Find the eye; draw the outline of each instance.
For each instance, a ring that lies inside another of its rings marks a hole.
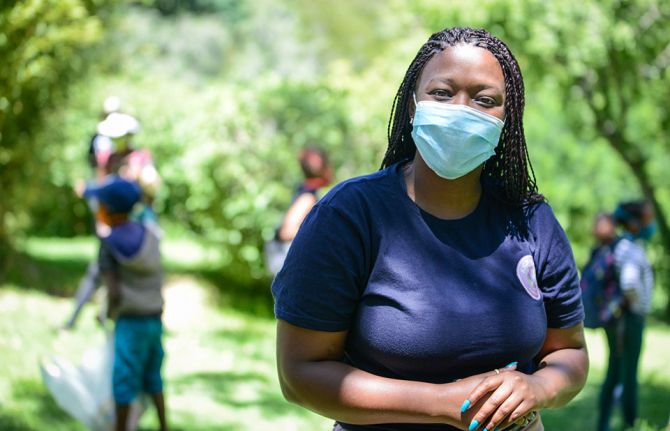
[[[452,94],[450,90],[446,89],[436,89],[429,92],[429,94],[433,96],[436,100],[446,100],[452,97]]]
[[[493,98],[488,96],[481,96],[476,99],[477,103],[483,106],[488,107],[493,107],[497,105],[497,101]]]

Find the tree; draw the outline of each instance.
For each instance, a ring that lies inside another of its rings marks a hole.
[[[46,144],[33,139],[44,119],[44,114],[57,105],[67,93],[68,85],[85,70],[87,59],[82,53],[102,38],[102,20],[96,14],[115,0],[98,1],[88,0],[15,0],[2,3],[0,7],[0,56],[2,63],[0,70],[0,182],[2,186],[2,198],[0,202],[0,274],[5,270],[12,252],[12,237],[24,227],[30,217],[29,208],[31,203],[43,197],[44,170],[37,166],[37,156]]]
[[[670,226],[666,208],[670,205],[669,182],[664,172],[670,159],[667,151],[669,147],[670,112],[666,107],[670,96],[670,9],[670,3],[660,0],[569,0],[558,2],[547,2],[540,0],[504,1],[482,1],[474,18],[464,7],[454,3],[450,6],[430,0],[422,2],[416,9],[431,23],[458,21],[488,29],[512,46],[522,62],[533,65],[523,70],[535,82],[552,80],[564,104],[564,111],[574,134],[587,144],[604,139],[628,167],[642,194],[652,202],[656,211],[662,246],[661,258],[656,262],[665,288],[670,291]],[[665,315],[670,319],[670,300]]]

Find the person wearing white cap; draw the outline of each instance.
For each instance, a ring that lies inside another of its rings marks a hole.
[[[109,96],[104,101],[101,119],[96,128],[96,132],[90,140],[88,159],[89,159],[89,164],[94,171],[94,176],[98,181],[102,180],[107,173],[106,166],[110,155],[117,150],[117,140],[125,141],[124,136],[139,132],[139,123],[134,117],[120,112],[121,106],[121,101],[119,97],[115,96]],[[121,143],[127,145],[126,141]]]
[[[146,149],[134,149],[132,138],[140,129],[139,122],[131,115],[120,113],[112,113],[103,121],[99,124],[97,129],[99,134],[110,138],[114,145],[114,150],[108,159],[106,167],[106,174],[117,174],[128,180],[137,182],[142,188],[144,209],[140,218],[149,218],[156,222],[151,206],[161,182],[161,178],[155,167],[151,153]]]
[[[141,129],[138,120],[130,115],[118,112],[121,106],[119,97],[110,96],[103,103],[104,119],[97,124],[96,135],[92,138],[89,153],[89,163],[95,171],[94,180],[87,185],[83,182],[76,187],[77,194],[82,197],[86,197],[86,191],[91,189],[108,180],[110,176],[118,174],[129,180],[137,182],[141,185],[143,192],[143,202],[142,209],[133,218],[144,224],[149,224],[159,232],[157,221],[150,204],[160,181],[160,177],[153,166],[150,153],[146,150],[132,150],[131,137]],[[90,300],[101,282],[97,260],[93,260],[89,266],[77,289],[75,309],[64,326],[65,329],[73,329],[84,304]],[[96,200],[87,198],[92,213],[96,214],[98,209]],[[143,181],[149,185],[143,185],[141,180],[145,177],[153,179]],[[96,222],[96,231],[100,228],[100,224]],[[145,171],[156,175],[144,175]]]
[[[140,130],[139,122],[132,116],[127,114],[116,112],[112,112],[102,121],[98,124],[97,129],[98,134],[104,135],[114,139],[120,138],[135,134]]]
[[[112,155],[116,154],[117,164],[119,163],[118,155],[123,153],[123,157],[132,151],[132,136],[139,132],[140,126],[138,121],[132,116],[124,113],[113,112],[97,125],[97,135],[105,137],[110,140],[112,144],[110,153],[108,155],[104,165],[106,174],[117,171],[119,167],[118,165],[114,166]]]

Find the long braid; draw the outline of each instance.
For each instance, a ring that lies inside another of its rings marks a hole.
[[[421,48],[410,65],[394,99],[388,126],[388,146],[381,168],[387,167],[397,162],[411,158],[415,155],[416,147],[411,136],[412,127],[409,112],[409,102],[419,77],[426,63],[436,54],[449,47],[459,44],[470,44],[487,50],[493,54],[502,68],[505,84],[506,97],[504,109],[506,118],[495,155],[487,161],[483,173],[484,179],[489,179],[500,188],[503,195],[501,199],[514,204],[519,204],[542,201],[544,198],[538,192],[533,168],[528,155],[523,126],[524,94],[523,78],[518,63],[506,45],[501,41],[482,29],[461,28],[451,28],[433,34]]]

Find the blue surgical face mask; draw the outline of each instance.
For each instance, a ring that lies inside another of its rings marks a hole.
[[[646,225],[641,228],[635,236],[636,238],[641,239],[647,241],[651,240],[655,233],[657,228],[656,222],[652,221]]]
[[[413,126],[412,137],[421,156],[426,163],[438,176],[448,179],[456,179],[472,171],[495,154],[494,150],[498,143],[504,122],[498,118],[464,105],[449,104],[432,101],[421,101],[417,103],[414,95],[416,111],[412,122]]]

